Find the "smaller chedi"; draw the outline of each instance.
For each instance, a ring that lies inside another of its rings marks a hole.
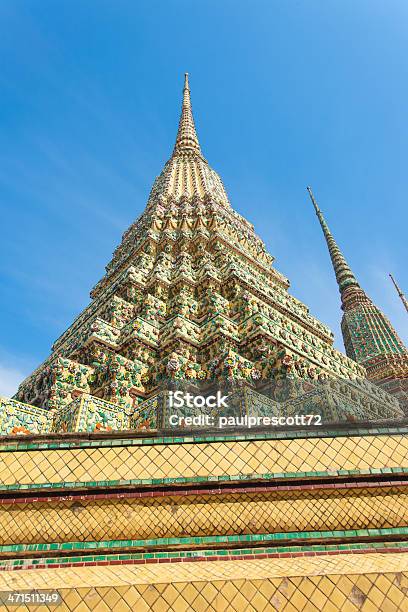
[[[403,416],[398,399],[371,381],[371,363],[361,359],[364,342],[358,347],[354,336],[346,342],[347,356],[334,348],[332,331],[310,314],[308,307],[289,294],[289,281],[273,267],[273,259],[250,223],[232,208],[221,179],[204,157],[198,140],[191,107],[189,82],[186,74],[180,122],[172,155],[153,185],[145,210],[123,235],[104,276],[91,291],[91,302],[53,346],[51,356],[22,383],[13,399],[1,401],[0,430],[1,434],[137,429],[144,430],[167,426],[169,388],[184,385],[206,392],[220,386],[233,398],[234,409],[241,414],[278,414],[317,413],[329,421],[391,419]],[[360,303],[363,296],[357,285],[351,299]],[[348,294],[352,285],[347,277]],[[380,332],[373,325],[371,333]]]
[[[389,320],[371,300],[360,286],[333,237],[309,186],[308,191],[325,237],[336,277],[341,297],[341,307],[343,311],[341,326],[346,353],[351,358],[365,367],[368,379],[375,382],[399,399],[404,410],[408,415],[408,352]],[[404,297],[403,302],[406,308],[405,298],[398,287],[399,295]]]

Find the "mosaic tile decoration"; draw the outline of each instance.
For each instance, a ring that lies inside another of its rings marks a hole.
[[[253,493],[249,490],[219,491],[215,494],[191,494],[180,496],[170,494],[152,497],[128,497],[122,492],[104,500],[102,493],[96,501],[90,496],[72,497],[55,501],[50,498],[40,501],[0,504],[0,555],[5,545],[44,543],[58,543],[79,541],[96,542],[107,540],[147,540],[177,538],[253,534],[300,532],[307,538],[309,532],[336,531],[340,529],[350,531],[349,537],[354,537],[356,529],[359,536],[367,535],[364,530],[370,529],[369,536],[386,535],[386,528],[408,527],[408,479],[405,486],[374,487],[322,488],[286,490]]]
[[[83,542],[67,542],[47,544],[27,544],[7,545],[0,547],[0,555],[4,558],[32,554],[60,553],[65,554],[72,552],[80,554],[86,551],[104,551],[108,549],[113,552],[140,550],[159,550],[167,547],[198,548],[205,546],[217,546],[222,545],[227,546],[245,544],[249,546],[256,543],[263,545],[276,542],[287,545],[287,542],[295,542],[313,544],[317,542],[326,542],[356,538],[360,540],[366,538],[368,542],[374,537],[388,537],[397,540],[408,536],[408,527],[401,528],[381,529],[341,530],[315,532],[264,533],[259,534],[194,537],[181,537],[160,538],[149,540],[114,540]]]
[[[65,602],[59,609],[80,612],[90,610],[116,611],[145,610],[182,612],[192,610],[203,611],[208,610],[241,612],[245,610],[267,611],[274,608],[288,612],[321,610],[331,612],[342,610],[349,612],[382,610],[389,612],[405,610],[408,581],[408,554],[384,554],[344,555],[270,559],[164,564],[106,566],[23,571],[25,572],[0,572],[0,590],[36,588],[57,589]]]
[[[58,435],[40,436],[31,435],[27,437],[17,438],[11,436],[0,438],[0,452],[43,450],[49,450],[73,448],[101,448],[188,443],[198,443],[267,440],[280,440],[357,437],[392,435],[408,435],[407,419],[395,423],[391,422],[352,424],[339,424],[305,429],[289,428],[270,428],[258,430],[254,429],[237,432],[233,430],[225,430],[221,433],[195,430],[179,432],[170,431],[160,432],[136,432],[132,431],[120,432],[94,432],[86,435],[82,432]]]
[[[69,405],[55,413],[51,427],[52,431],[57,433],[71,431],[91,432],[121,430],[129,428],[129,416],[124,410],[116,405],[91,396],[92,395],[84,394],[72,401]]]
[[[265,440],[172,444],[135,446],[69,449],[0,452],[0,489],[23,490],[32,487],[61,487],[65,488],[87,486],[117,486],[128,484],[173,484],[180,482],[228,481],[265,478],[304,477],[335,476],[354,472],[359,474],[392,472],[401,473],[408,468],[408,437],[403,435],[301,439]]]
[[[38,434],[45,434],[51,431],[53,415],[52,411],[25,404],[12,399],[0,397],[0,435],[26,435],[31,433]]]
[[[87,393],[83,393],[58,409],[49,410],[32,406],[8,398],[0,398],[0,436],[18,436],[47,433],[122,431],[129,429],[139,431],[169,428],[169,418],[176,410],[168,408],[168,391],[161,391],[132,408],[124,407],[110,401],[103,400]],[[368,396],[355,386],[350,387],[350,383],[333,383],[309,385],[307,388],[290,386],[287,382],[281,386],[282,398],[278,401],[267,397],[265,388],[261,393],[247,387],[227,393],[230,412],[212,411],[212,416],[269,416],[319,415],[325,424],[346,421],[380,420],[402,418],[402,413],[393,405],[385,403],[378,398]],[[193,416],[204,411],[197,410],[182,414],[186,416]],[[285,398],[291,390],[292,397]]]
[[[349,542],[341,544],[312,544],[292,546],[283,545],[277,546],[258,546],[254,548],[216,548],[193,550],[182,550],[178,549],[165,551],[114,553],[99,552],[95,554],[78,551],[74,556],[46,556],[42,557],[6,558],[0,561],[0,571],[26,570],[38,570],[56,568],[116,565],[163,563],[210,562],[218,561],[275,558],[285,559],[290,558],[346,554],[391,554],[408,553],[408,541],[392,541],[390,542]]]

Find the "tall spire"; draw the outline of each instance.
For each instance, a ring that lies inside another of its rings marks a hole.
[[[351,287],[360,288],[360,287],[354,275],[339,248],[332,235],[320,209],[315,199],[310,186],[308,186],[307,189],[314,207],[326,240],[339,288],[342,298],[345,290]]]
[[[185,79],[184,83],[182,108],[176,141],[173,154],[176,154],[182,152],[194,152],[201,155],[201,151],[196,132],[192,110],[189,84],[188,73],[185,73]]]
[[[395,280],[391,273],[389,273],[389,275],[393,283],[402,302],[405,307],[405,308],[408,313],[408,301],[403,292],[398,285]]]
[[[393,394],[401,401],[408,415],[408,353],[397,333],[387,318],[365,293],[358,283],[334,239],[328,227],[313,195],[311,188],[307,188],[325,237],[336,276],[341,296],[343,314],[341,324],[342,333],[347,356],[351,358],[366,368],[367,377]]]
[[[172,203],[195,204],[209,202],[214,202],[230,208],[228,197],[220,177],[209,165],[207,161],[202,155],[196,132],[192,110],[188,74],[186,73],[184,82],[182,108],[175,145],[171,157],[166,163],[162,171],[155,181],[150,194],[148,204],[149,210],[158,203],[162,206]]]

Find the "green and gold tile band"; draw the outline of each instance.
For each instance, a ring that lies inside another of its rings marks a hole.
[[[349,539],[390,538],[399,539],[408,537],[408,527],[400,528],[350,530],[344,530],[317,532],[299,532],[264,534],[232,535],[218,536],[174,538],[161,538],[146,540],[130,540],[86,542],[69,542],[46,544],[21,544],[6,546],[0,546],[0,556],[16,554],[26,554],[36,552],[46,553],[54,551],[99,550],[106,550],[140,548],[183,547],[198,547],[209,545],[232,544],[237,545],[241,543],[255,543],[297,541],[308,541],[312,542],[317,540],[328,541],[332,539],[345,540]],[[325,550],[324,545],[321,550]]]
[[[23,452],[13,451],[0,453],[0,486],[2,491],[41,489],[71,489],[91,487],[107,487],[184,484],[190,483],[221,482],[265,479],[337,477],[345,475],[390,474],[404,474],[408,468],[408,436],[404,434],[311,438],[238,440],[191,443],[185,437],[182,443],[145,444],[141,445],[79,448],[34,449]]]
[[[296,546],[262,546],[254,548],[249,547],[241,548],[219,548],[192,550],[175,550],[156,552],[142,552],[120,553],[86,554],[65,556],[0,559],[0,570],[40,566],[42,567],[78,564],[126,562],[138,561],[143,562],[162,559],[173,560],[184,560],[230,558],[277,556],[285,555],[285,557],[305,556],[329,554],[341,554],[365,552],[378,552],[391,554],[397,551],[401,553],[408,552],[408,541],[393,541],[391,542],[351,542],[340,544],[335,544]]]

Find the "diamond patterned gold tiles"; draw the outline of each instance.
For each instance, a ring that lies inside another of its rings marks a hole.
[[[383,436],[365,436],[366,445],[362,445],[362,436],[356,437],[237,441],[225,442],[207,442],[191,444],[163,444],[107,448],[75,448],[52,450],[31,450],[23,452],[0,452],[0,466],[1,484],[7,486],[31,484],[45,484],[119,480],[148,481],[154,479],[189,479],[214,477],[234,479],[244,475],[251,477],[267,475],[302,472],[336,472],[340,470],[358,470],[392,468],[408,468],[408,437],[396,435]]]
[[[241,612],[245,610],[263,611],[274,609],[290,612],[317,610],[325,611],[342,610],[372,612],[370,610],[405,611],[408,583],[408,554],[367,554],[363,556],[353,555],[273,560],[269,559],[204,563],[165,564],[156,566],[118,566],[53,569],[40,571],[4,572],[0,573],[0,589],[46,588],[59,590],[64,602],[58,609],[80,612],[90,610],[141,610],[174,611],[189,610],[200,611],[209,610]]]
[[[111,447],[95,440],[77,448],[71,443],[65,448],[31,448],[0,451],[0,470],[3,485],[15,491],[18,502],[0,504],[0,546],[31,544],[35,559],[46,553],[36,544],[61,543],[50,551],[46,569],[11,571],[7,567],[28,567],[30,558],[4,561],[0,577],[0,590],[22,588],[57,588],[65,599],[61,610],[187,610],[282,610],[286,612],[352,610],[404,610],[408,591],[408,554],[393,552],[397,546],[394,536],[386,555],[365,544],[325,547],[313,546],[313,556],[266,558],[251,553],[232,555],[227,547],[237,545],[236,537],[257,539],[288,533],[301,536],[308,554],[312,551],[305,536],[353,535],[358,530],[387,529],[403,538],[408,521],[408,492],[401,482],[392,482],[392,474],[408,468],[408,444],[406,436],[393,434],[305,438],[223,440],[149,440],[137,445],[118,440]],[[122,565],[81,565],[81,556],[72,567],[63,565],[73,558],[69,543],[79,542],[75,549],[82,556],[83,542],[92,547],[138,540],[137,546],[163,538],[172,538],[178,556],[140,555],[135,566],[123,552]],[[218,534],[229,560],[190,561],[187,555],[208,535],[207,543]],[[65,481],[84,491],[68,496],[60,489]],[[332,478],[324,486],[316,480],[313,489],[303,482],[314,476]],[[232,488],[207,484],[218,479],[236,480]],[[138,483],[135,495],[129,488],[118,494],[114,487]],[[375,469],[391,476],[374,483]],[[370,478],[352,481],[353,474],[362,474],[370,472]],[[52,490],[55,485],[57,497],[41,492],[42,487]],[[31,485],[40,501],[29,501]],[[177,543],[182,541],[187,552],[179,555]],[[337,476],[346,474],[348,481],[340,486]],[[196,481],[200,483],[186,490],[181,485]],[[258,480],[254,489],[245,482],[250,479]],[[278,477],[278,487],[267,483]],[[371,538],[377,532],[361,534]],[[52,568],[62,558],[62,566]]]
[[[362,488],[277,491],[255,493],[243,492],[203,495],[143,497],[139,498],[122,496],[93,500],[71,498],[67,500],[0,505],[0,545],[27,543],[142,539],[223,535],[310,531],[325,531],[358,529],[403,527],[408,525],[408,492],[405,487]]]

